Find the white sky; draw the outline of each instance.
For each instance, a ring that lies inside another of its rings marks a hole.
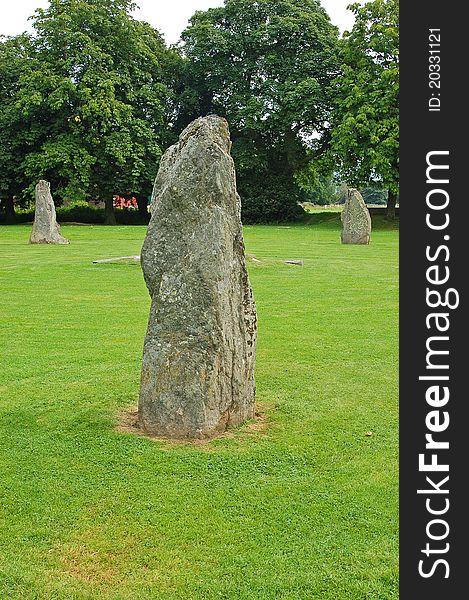
[[[135,18],[147,21],[162,32],[168,44],[176,43],[182,30],[186,27],[188,20],[196,10],[205,10],[210,7],[223,6],[223,0],[136,0],[140,9],[134,13]],[[40,7],[45,8],[48,4],[48,0],[13,0],[12,4],[7,0],[0,0],[0,34],[9,35],[16,35],[25,30],[31,30],[31,23],[26,19],[33,14],[35,9]],[[353,0],[322,0],[322,4],[325,8],[334,24],[338,26],[341,32],[352,27],[353,23],[353,14],[346,8]]]

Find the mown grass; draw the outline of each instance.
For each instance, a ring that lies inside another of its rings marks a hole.
[[[257,383],[259,405],[267,415],[266,429],[245,428],[205,445],[166,444],[115,431],[118,411],[137,402],[143,340],[150,303],[139,265],[92,264],[93,259],[139,254],[145,227],[63,226],[71,246],[28,246],[29,226],[0,227],[0,470],[0,599],[154,599],[385,600],[398,598],[397,543],[397,228],[376,221],[370,246],[341,246],[337,213],[300,226],[254,226],[244,228],[247,250],[263,262],[248,264],[259,315]],[[282,264],[282,259],[304,259],[304,267]]]

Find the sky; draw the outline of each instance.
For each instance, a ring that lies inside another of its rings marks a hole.
[[[177,42],[182,31],[186,27],[188,20],[196,10],[205,10],[210,7],[223,6],[223,0],[135,0],[140,9],[135,11],[134,18],[147,21],[162,32],[168,45]],[[40,7],[45,8],[48,4],[48,0],[14,0],[12,4],[7,0],[0,0],[0,34],[9,35],[16,35],[31,28],[31,24],[27,18],[33,14],[35,9]],[[353,14],[345,8],[350,4],[352,0],[321,0],[333,23],[338,26],[341,32],[352,27],[353,23]]]

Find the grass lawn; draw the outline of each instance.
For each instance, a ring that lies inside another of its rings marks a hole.
[[[266,415],[266,427],[245,426],[229,435],[204,445],[162,443],[115,431],[118,412],[137,402],[142,348],[150,301],[138,264],[92,264],[93,259],[139,254],[145,227],[63,226],[62,233],[71,240],[70,246],[28,246],[30,225],[0,227],[0,599],[291,600],[385,600],[398,598],[397,364],[398,230],[376,219],[370,246],[342,246],[338,213],[312,215],[310,224],[288,226],[250,226],[245,228],[246,249],[263,262],[248,264],[259,315],[259,332],[256,376],[259,406]],[[304,259],[304,267],[283,264],[281,259]]]

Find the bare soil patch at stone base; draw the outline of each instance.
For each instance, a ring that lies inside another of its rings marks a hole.
[[[118,413],[115,429],[118,433],[131,434],[158,442],[170,447],[185,445],[185,446],[204,447],[207,449],[215,449],[210,447],[211,442],[222,439],[236,439],[240,441],[256,436],[260,436],[265,434],[268,427],[268,413],[271,408],[266,402],[261,403],[257,402],[256,407],[255,417],[247,422],[235,428],[231,428],[217,435],[210,438],[196,439],[176,439],[150,435],[141,428],[138,421],[138,409],[134,405],[125,408]]]

